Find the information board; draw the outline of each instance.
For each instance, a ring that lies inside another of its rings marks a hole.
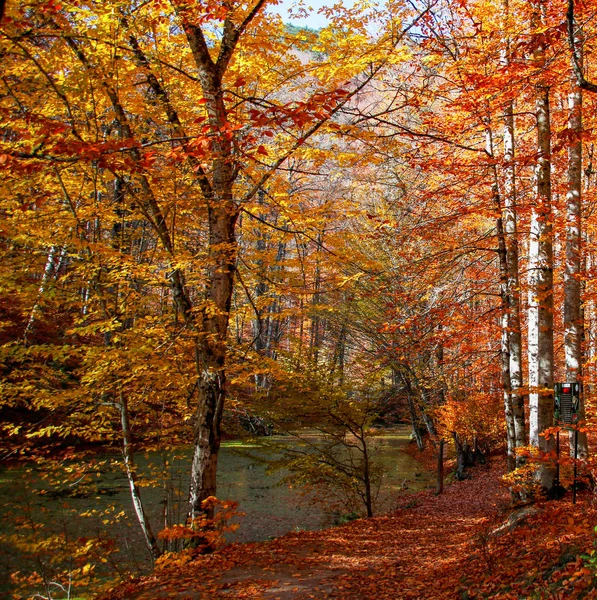
[[[565,382],[563,383],[556,383],[554,389],[554,404],[555,418],[556,422],[561,422],[565,424],[573,424],[577,422],[580,405],[580,398],[582,391],[582,384],[579,382]]]

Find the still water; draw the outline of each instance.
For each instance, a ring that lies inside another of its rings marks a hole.
[[[89,557],[79,552],[83,548],[96,559],[95,573],[108,576],[145,573],[149,566],[147,554],[134,517],[127,481],[114,456],[103,461],[64,464],[65,472],[57,482],[44,479],[45,470],[38,466],[9,468],[0,471],[0,598],[10,598],[18,584],[11,583],[11,573],[22,571],[19,586],[25,590],[22,580],[29,572],[41,570],[58,580],[69,571],[85,569]],[[238,442],[225,442],[221,450],[218,475],[218,498],[237,502],[244,515],[236,518],[239,528],[227,536],[228,540],[238,542],[257,541],[279,536],[293,530],[315,530],[333,525],[342,511],[332,505],[321,493],[304,491],[282,483],[283,473],[268,474],[267,465],[248,456],[247,452],[263,456],[262,449],[257,446],[248,447]],[[148,479],[151,472],[155,473],[154,484],[142,488],[143,499],[155,532],[160,531],[168,518],[172,522],[180,521],[184,510],[188,483],[187,476],[191,453],[182,451],[176,457],[153,453],[137,458],[140,481]],[[385,473],[376,514],[390,511],[410,492],[433,486],[433,475],[428,473],[404,451],[408,443],[408,427],[382,433],[375,441],[375,455],[383,462]],[[289,438],[279,438],[284,443],[292,443]],[[55,598],[66,597],[61,591]]]

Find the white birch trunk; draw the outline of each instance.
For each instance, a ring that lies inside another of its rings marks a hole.
[[[503,148],[504,166],[502,219],[504,230],[508,279],[507,283],[509,308],[508,334],[510,388],[510,400],[514,425],[514,444],[516,448],[524,447],[527,443],[524,403],[524,393],[520,390],[524,387],[522,350],[523,352],[520,310],[519,252],[518,247],[515,151],[514,103],[510,99],[504,107]],[[502,65],[507,66],[510,61],[510,40],[506,39],[501,59]],[[508,0],[503,1],[503,11],[505,20],[504,29],[508,30],[509,6]],[[524,461],[521,455],[516,454],[516,466],[520,466]]]
[[[551,166],[549,88],[543,80],[536,85],[536,105],[538,161],[536,169],[536,198],[532,207],[529,252],[529,348],[530,420],[530,442],[543,453],[550,453],[556,448],[553,438],[546,438],[540,434],[553,424],[553,374],[554,362],[553,339],[553,243],[551,193]],[[555,469],[553,464],[542,462],[539,467],[537,475],[543,488],[549,492],[554,485]],[[544,48],[539,44],[533,55],[538,78],[544,78]],[[541,25],[540,7],[536,7],[532,25],[534,30]]]
[[[523,374],[521,321],[520,312],[520,303],[519,259],[516,204],[516,177],[514,161],[514,130],[513,103],[509,102],[505,110],[505,116],[503,137],[505,169],[503,197],[504,195],[503,221],[505,236],[508,276],[509,304],[509,327],[508,331],[509,345],[509,362],[511,393],[511,400],[515,432],[515,446],[518,448],[526,446],[527,441],[524,404],[524,394],[521,390],[524,385]],[[517,455],[516,459],[517,467],[521,464],[522,458]]]
[[[582,92],[573,74],[571,78],[571,91],[568,98],[569,114],[569,130],[574,137],[568,151],[568,190],[566,198],[566,254],[564,280],[564,326],[565,332],[564,343],[566,366],[566,380],[572,382],[582,379],[582,355],[581,344],[583,333],[583,323],[581,303],[581,231],[582,147]],[[587,456],[588,450],[586,433],[578,433],[578,456]],[[581,404],[579,414],[580,419],[584,420],[584,401],[581,395]],[[571,452],[574,453],[574,432],[570,432]],[[578,35],[578,48],[582,41]]]
[[[56,278],[66,254],[66,247],[51,246],[42,277],[42,280],[38,289],[38,294],[34,305],[31,310],[27,324],[23,334],[24,343],[28,344],[28,338],[32,331],[38,314],[40,310],[41,300],[51,280]]]
[[[127,400],[121,392],[119,405],[118,406],[121,418],[121,427],[123,439],[123,459],[127,478],[129,485],[132,501],[136,516],[144,537],[153,564],[161,553],[149,522],[146,515],[141,497],[140,489],[137,483],[136,472],[134,462],[134,455],[132,445],[132,436],[130,428]]]

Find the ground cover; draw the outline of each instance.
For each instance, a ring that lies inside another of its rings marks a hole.
[[[395,599],[501,598],[505,599],[536,598],[597,598],[594,572],[581,556],[594,547],[597,512],[593,493],[583,492],[573,507],[570,498],[536,504],[531,508],[512,507],[508,491],[500,481],[505,466],[496,458],[489,465],[477,469],[472,479],[448,485],[440,497],[427,490],[414,495],[392,514],[315,532],[294,532],[271,541],[247,544],[233,544],[212,555],[197,557],[183,565],[184,560],[174,559],[151,576],[125,584],[103,596],[101,600],[151,600],[159,598],[257,598],[286,600],[298,598]],[[512,514],[522,517],[512,526]]]

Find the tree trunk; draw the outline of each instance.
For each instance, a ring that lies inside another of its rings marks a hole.
[[[512,400],[512,392],[510,366],[510,347],[509,343],[510,319],[510,295],[506,245],[502,214],[502,204],[499,192],[497,167],[492,160],[493,181],[492,190],[493,203],[496,213],[497,249],[500,283],[501,333],[500,356],[502,387],[506,428],[507,456],[507,467],[509,472],[516,468],[516,455],[515,450],[516,444],[515,427]],[[492,159],[494,155],[493,147],[492,134],[489,124],[486,130],[486,151]]]
[[[253,338],[255,351],[259,354],[267,354],[267,348],[269,344],[268,334],[270,329],[269,322],[269,310],[265,310],[260,305],[260,299],[268,293],[268,287],[266,281],[266,266],[264,262],[264,255],[267,248],[267,242],[265,236],[261,230],[257,229],[256,249],[258,254],[256,262],[258,280],[255,289],[255,308],[256,312],[253,324]],[[254,375],[256,391],[264,388],[266,384],[266,376],[262,373],[257,373]],[[260,206],[263,207],[265,194],[262,189],[258,194],[258,201]],[[259,215],[263,217],[266,215]]]
[[[319,232],[317,238],[315,275],[313,292],[312,305],[311,333],[310,340],[310,350],[314,365],[317,365],[319,358],[319,352],[323,339],[323,320],[320,314],[320,299],[321,273],[320,260],[319,256],[321,251],[322,237],[322,233]]]
[[[536,104],[538,163],[536,169],[536,197],[532,207],[530,230],[529,257],[529,311],[528,322],[529,328],[528,351],[530,398],[530,443],[541,451],[545,457],[555,450],[554,438],[540,435],[545,429],[552,426],[554,411],[553,386],[554,353],[553,344],[553,248],[552,244],[551,165],[549,88],[543,80],[536,85]],[[537,475],[543,489],[549,492],[554,484],[555,466],[547,461],[540,463]],[[538,78],[544,78],[544,46],[540,42],[533,54]],[[532,25],[534,31],[542,25],[540,7],[536,5]]]
[[[343,320],[341,324],[334,350],[330,372],[330,376],[337,376],[340,385],[343,385],[344,381],[345,356],[346,350],[346,346],[347,330],[348,328],[346,320]]]
[[[40,311],[42,298],[51,280],[56,278],[66,255],[66,247],[52,246],[49,251],[36,300],[30,312],[29,318],[23,334],[23,341],[25,346],[28,345],[30,335],[34,329],[35,322]]]
[[[432,418],[428,412],[428,408],[431,408],[427,397],[429,396],[428,391],[423,388],[420,388],[421,406],[422,404],[421,411],[422,417],[428,432],[431,440],[434,445],[436,445],[437,431],[434,423]]]
[[[226,356],[226,343],[236,264],[237,243],[235,237],[235,225],[239,210],[232,201],[230,192],[220,196],[220,202],[209,204],[209,238],[211,254],[211,266],[208,273],[207,299],[200,317],[200,325],[197,342],[198,396],[194,427],[193,456],[191,470],[188,517],[192,520],[204,513],[209,519],[214,515],[204,510],[203,503],[209,496],[216,496],[216,476],[218,455],[221,439],[220,425],[226,392],[225,388],[226,378],[225,368]]]
[[[506,251],[508,302],[508,335],[510,394],[510,402],[514,424],[514,447],[519,448],[526,446],[527,442],[524,403],[524,395],[521,391],[524,385],[523,377],[522,342],[520,307],[519,258],[516,208],[517,204],[515,156],[514,101],[508,100],[504,107],[503,147],[504,168],[502,214]],[[511,45],[510,38],[506,36],[501,58],[502,64],[507,67],[510,63]],[[510,14],[508,0],[503,0],[504,30],[508,31]],[[521,466],[525,459],[516,452],[515,461],[517,467]]]
[[[514,423],[515,447],[520,448],[526,446],[527,440],[524,405],[524,395],[521,391],[524,385],[523,377],[522,344],[520,305],[519,261],[516,205],[516,178],[514,160],[514,128],[513,103],[509,102],[505,109],[504,136],[504,156],[505,166],[504,189],[504,199],[502,215],[505,236],[506,252],[506,260],[508,272],[509,308],[508,337],[510,384],[510,396]],[[521,455],[516,454],[516,466],[520,466],[524,460]]]
[[[217,483],[216,479],[218,455],[221,441],[220,423],[225,394],[224,390],[225,376],[222,370],[214,368],[206,368],[200,380],[198,391],[197,412],[195,417],[193,449],[193,456],[191,465],[189,499],[189,518],[191,522],[198,517],[205,514],[210,519],[213,515],[208,511],[204,510],[203,503],[209,497],[216,496]]]
[[[373,506],[373,496],[371,486],[372,486],[371,477],[371,466],[368,451],[367,441],[364,429],[361,427],[359,437],[362,444],[363,460],[363,477],[365,496],[365,504],[367,517],[374,517]]]
[[[392,372],[392,377],[394,385],[397,386],[399,376],[404,385],[406,391],[412,430],[417,446],[420,451],[424,451],[424,445],[419,424],[419,419],[413,394],[413,388],[409,376],[403,371],[399,371],[393,367]]]
[[[416,410],[416,406],[413,398],[412,391],[409,384],[407,391],[407,398],[409,409],[413,434],[417,444],[418,449],[423,452],[424,446],[423,440],[419,426],[419,421]]]
[[[132,501],[136,516],[140,526],[153,564],[161,554],[160,550],[148,519],[145,512],[141,496],[141,492],[137,482],[134,460],[134,454],[132,446],[132,436],[130,428],[128,405],[125,395],[121,392],[118,406],[121,418],[121,425],[123,444],[123,459],[127,478],[129,485]]]
[[[581,381],[582,372],[582,359],[581,342],[583,334],[583,321],[581,307],[581,224],[582,220],[581,209],[582,169],[582,91],[573,75],[571,79],[571,90],[568,98],[569,108],[569,131],[574,136],[568,149],[568,190],[566,198],[566,254],[564,280],[564,325],[565,333],[564,342],[566,365],[566,381],[571,382]],[[578,453],[580,457],[588,456],[587,434],[578,432]],[[581,393],[579,418],[584,421],[585,415],[583,395]],[[575,432],[570,431],[570,447],[573,454]],[[578,34],[577,47],[581,46],[582,40]]]
[[[470,476],[466,471],[467,467],[471,466],[473,462],[471,448],[467,441],[462,442],[456,432],[452,432],[457,455],[457,466],[455,474],[456,479],[460,481],[470,478]]]

